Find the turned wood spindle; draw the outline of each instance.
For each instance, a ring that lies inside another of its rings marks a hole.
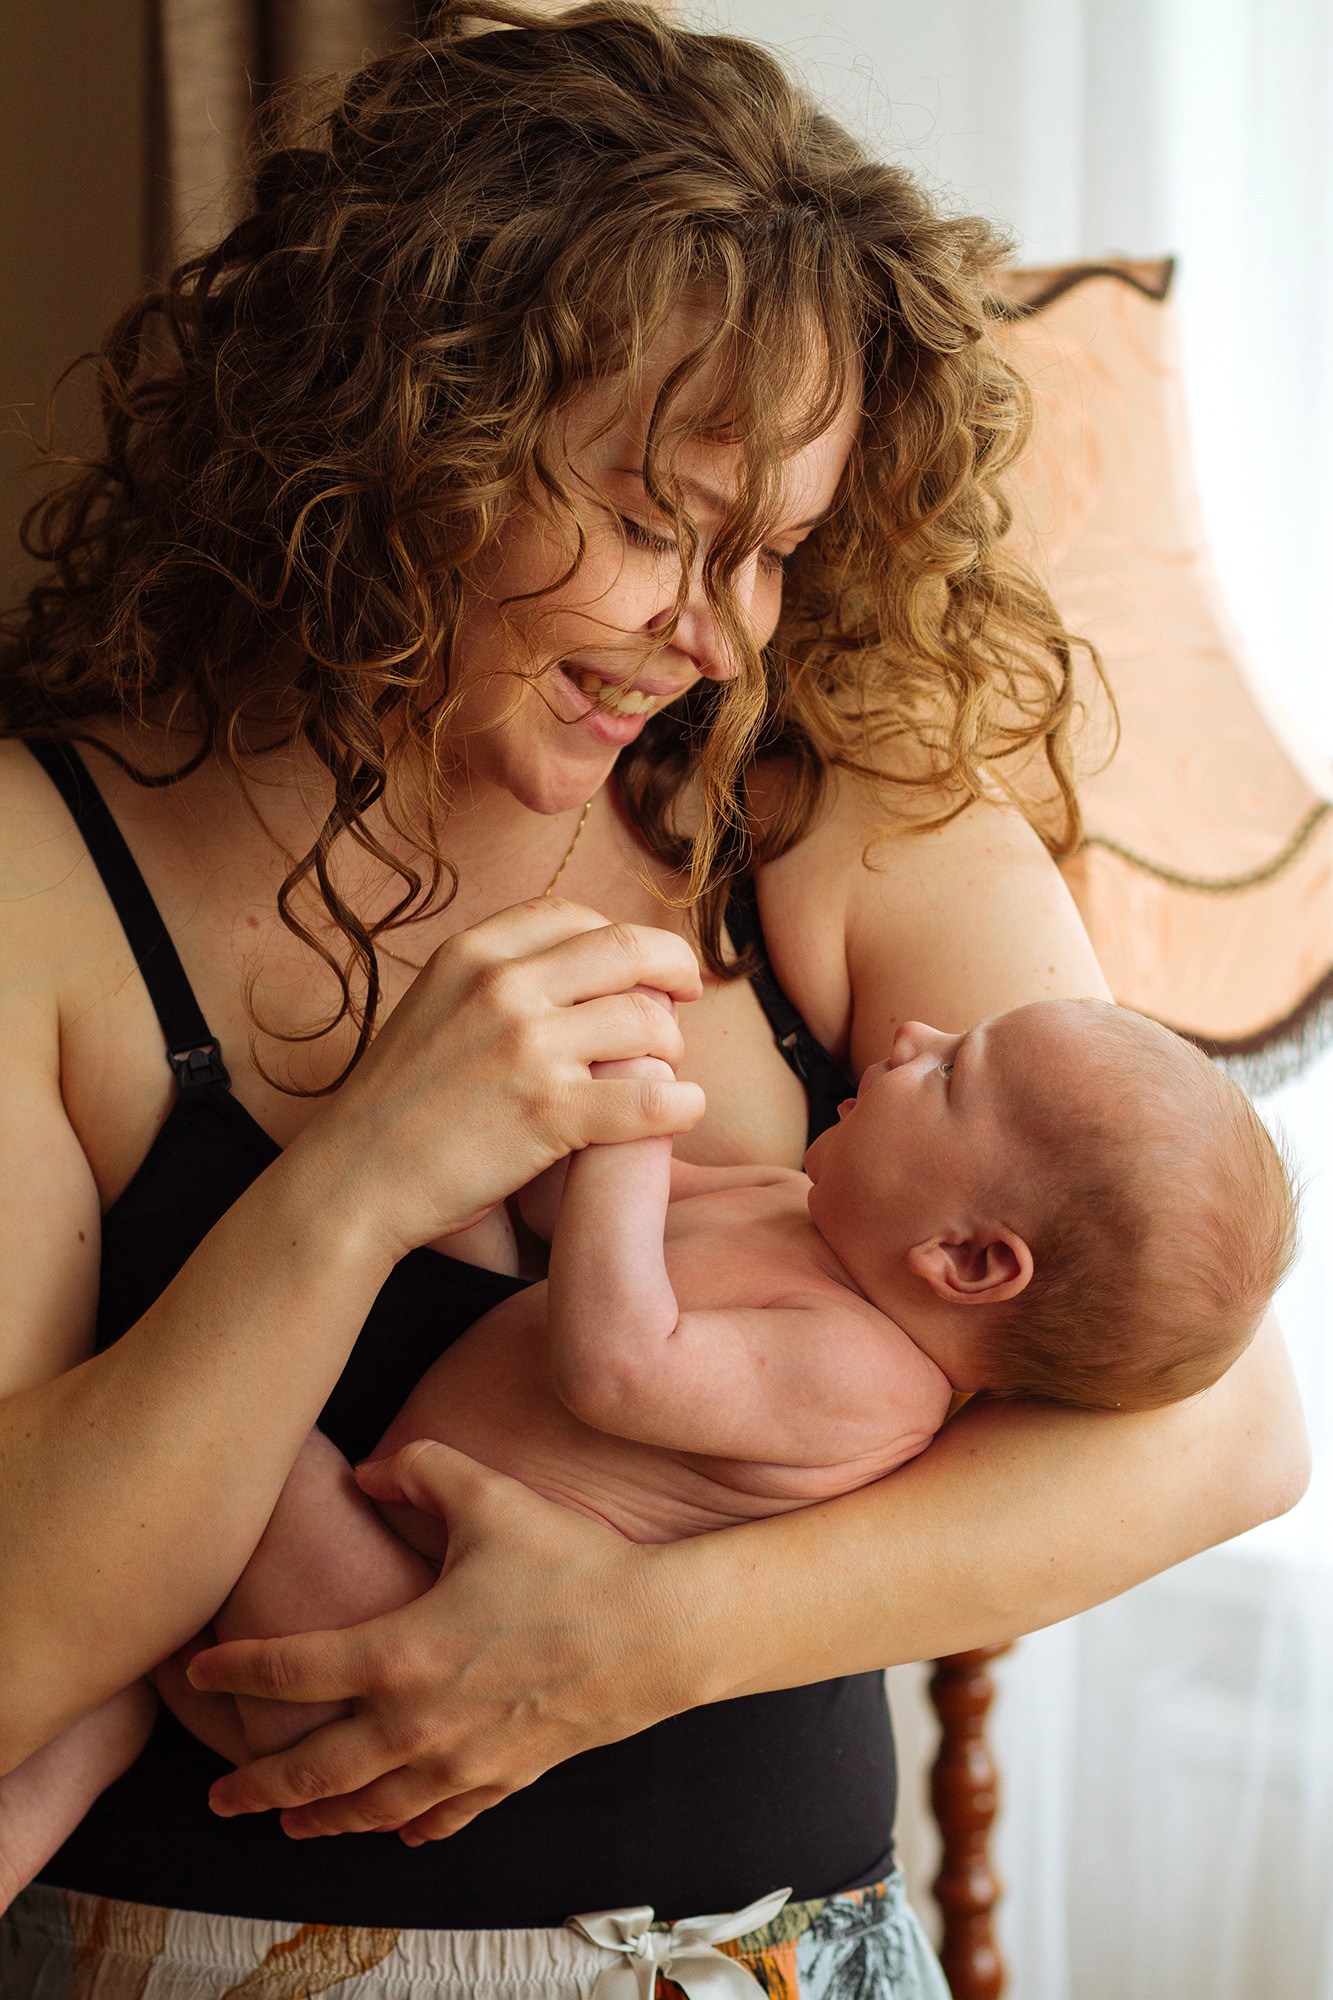
[[[1009,1648],[995,1645],[937,1660],[929,1691],[941,1725],[940,1749],[931,1775],[932,1801],[942,1840],[942,1863],[933,1889],[943,1917],[942,1965],[954,2000],[999,2000],[1005,1989],[1005,1972],[994,1934],[993,1912],[1002,1888],[990,1862],[989,1839],[997,1809],[998,1777],[984,1731],[994,1692],[988,1663]]]

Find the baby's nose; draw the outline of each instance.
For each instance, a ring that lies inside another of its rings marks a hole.
[[[925,1023],[913,1020],[907,1020],[900,1023],[894,1037],[889,1058],[891,1065],[895,1066],[912,1060],[946,1038],[937,1030]]]

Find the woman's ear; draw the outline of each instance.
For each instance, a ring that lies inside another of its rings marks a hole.
[[[1020,1235],[1000,1224],[986,1224],[959,1240],[937,1237],[911,1247],[907,1255],[907,1266],[944,1302],[955,1305],[995,1305],[1015,1298],[1026,1288],[1033,1274],[1034,1262],[1030,1248]]]

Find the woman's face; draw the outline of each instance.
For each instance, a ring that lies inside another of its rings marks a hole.
[[[575,408],[569,434],[572,483],[588,496],[583,515],[587,549],[573,576],[552,590],[575,552],[574,529],[533,505],[518,507],[495,537],[473,582],[456,657],[457,720],[470,782],[497,785],[531,810],[554,815],[586,802],[605,781],[621,748],[636,738],[648,719],[704,677],[725,681],[737,669],[701,586],[703,558],[742,470],[737,447],[687,441],[673,463],[699,542],[686,605],[668,638],[679,587],[680,563],[669,522],[656,514],[645,493],[642,468],[649,415],[657,388],[684,344],[663,339],[636,403],[621,409],[615,385],[589,390]],[[850,400],[826,432],[787,461],[774,527],[733,580],[736,600],[758,646],[770,639],[780,615],[784,564],[832,504],[857,428],[860,408]]]

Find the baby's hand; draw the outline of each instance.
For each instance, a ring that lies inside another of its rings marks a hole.
[[[590,1065],[591,1074],[596,1077],[629,1078],[658,1078],[668,1081],[674,1081],[675,1073],[670,1064],[657,1057],[644,1056],[620,1060],[595,1063]]]
[[[505,1204],[501,1203],[489,1210],[476,1221],[462,1230],[435,1239],[426,1247],[458,1260],[509,1275],[519,1275],[519,1252],[513,1224]]]
[[[567,1155],[536,1177],[518,1192],[516,1199],[520,1218],[537,1237],[549,1244],[552,1239],[568,1173],[569,1159]],[[658,1078],[674,1082],[674,1071],[669,1063],[646,1055],[590,1063],[590,1074],[596,1078]],[[658,988],[641,986],[629,990],[649,999],[675,1016],[677,1006],[670,996]]]
[[[522,1221],[539,1239],[549,1245],[559,1210],[569,1166],[569,1155],[556,1162],[518,1191],[515,1200]]]
[[[529,1182],[516,1196],[517,1207],[523,1222],[539,1239],[548,1244],[552,1241],[569,1171],[571,1156],[566,1156]],[[675,1079],[670,1065],[658,1058],[643,1056],[590,1064],[592,1076]],[[447,1241],[438,1247],[447,1247]]]

